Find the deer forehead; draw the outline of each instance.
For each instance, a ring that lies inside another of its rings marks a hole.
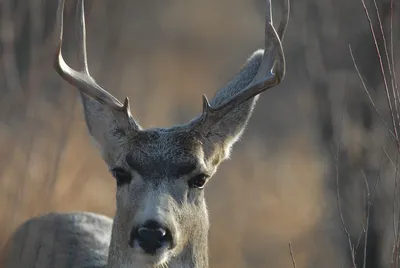
[[[126,155],[124,161],[129,168],[137,172],[143,177],[155,177],[174,178],[183,176],[191,173],[207,171],[206,161],[201,144],[194,136],[184,131],[180,131],[175,129],[153,129],[142,131],[133,138]]]

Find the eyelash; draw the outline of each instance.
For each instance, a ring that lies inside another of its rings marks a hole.
[[[111,169],[111,172],[117,182],[117,186],[120,186],[131,183],[132,177],[130,173],[122,168],[118,167]]]

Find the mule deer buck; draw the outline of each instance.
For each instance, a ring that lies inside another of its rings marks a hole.
[[[265,49],[254,52],[242,69],[225,87],[219,90],[210,102],[203,96],[203,112],[187,124],[166,128],[142,129],[131,115],[128,97],[122,103],[97,84],[89,73],[87,62],[84,8],[84,1],[80,0],[78,8],[80,25],[79,30],[79,52],[82,71],[75,71],[67,65],[62,55],[64,0],[60,0],[58,12],[58,21],[61,33],[54,64],[56,70],[61,77],[80,90],[88,129],[117,183],[116,200],[116,213],[114,219],[92,213],[52,213],[31,219],[19,227],[10,239],[4,252],[4,267],[106,267],[110,268],[133,267],[208,267],[208,239],[209,221],[203,188],[216,171],[219,164],[229,157],[231,148],[243,133],[260,93],[279,84],[285,76],[285,62],[282,43],[289,17],[289,1],[284,0],[282,21],[276,31],[272,23],[271,0],[266,0]]]

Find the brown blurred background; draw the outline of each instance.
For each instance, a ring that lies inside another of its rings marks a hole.
[[[336,168],[334,156],[340,143],[338,167],[343,216],[352,238],[357,242],[365,209],[365,182],[361,169],[372,186],[380,175],[371,212],[367,251],[367,268],[388,267],[393,242],[391,238],[393,207],[393,168],[381,148],[387,148],[389,155],[395,156],[393,142],[363,90],[351,59],[348,45],[351,44],[362,75],[385,121],[390,125],[386,99],[376,52],[361,0],[292,0],[290,21],[284,43],[287,65],[287,77],[281,85],[263,94],[242,140],[236,147],[230,160],[223,164],[207,188],[207,196],[211,217],[210,247],[212,267],[292,267],[288,246],[291,241],[297,267],[350,267],[348,245],[340,221],[336,197]],[[112,216],[115,209],[115,183],[88,136],[77,92],[57,75],[52,66],[57,37],[55,19],[58,0],[2,0],[0,6],[0,249],[19,224],[30,217],[51,211],[68,211],[87,210]],[[201,111],[201,94],[210,96],[236,73],[249,55],[263,44],[265,0],[142,1],[132,0],[106,1],[88,1],[89,15],[87,19],[89,62],[91,72],[98,82],[120,99],[128,95],[131,99],[132,113],[144,127],[165,126],[186,122]],[[390,41],[390,0],[376,0],[388,41]],[[395,59],[400,60],[399,5],[395,2],[393,24]],[[373,1],[368,0],[367,4],[375,26],[380,49],[382,42]],[[72,28],[67,33],[67,62],[74,62]],[[273,1],[275,24],[280,20],[280,1]],[[70,18],[75,15],[73,5],[69,5]],[[361,265],[362,252],[357,253],[357,263]],[[360,238],[360,249],[366,239]]]

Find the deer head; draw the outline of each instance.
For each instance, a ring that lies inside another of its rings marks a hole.
[[[164,129],[160,128],[143,129],[131,115],[128,98],[122,103],[96,83],[89,73],[87,62],[85,30],[84,3],[80,0],[79,13],[80,20],[79,37],[79,48],[81,71],[72,70],[65,62],[62,55],[64,0],[62,0],[59,9],[60,39],[55,60],[55,68],[62,78],[80,90],[83,103],[85,116],[89,131],[100,150],[103,158],[116,180],[117,186],[116,200],[117,204],[109,256],[109,267],[154,267],[168,263],[170,267],[208,267],[207,240],[209,223],[204,193],[204,187],[216,171],[219,164],[228,157],[232,146],[241,136],[254,108],[259,93],[279,84],[285,76],[285,63],[282,41],[288,20],[289,2],[285,2],[282,21],[276,31],[272,23],[271,2],[267,0],[265,36],[265,49],[257,51],[249,58],[240,72],[223,88],[219,90],[211,101],[203,96],[203,112],[187,124]]]

